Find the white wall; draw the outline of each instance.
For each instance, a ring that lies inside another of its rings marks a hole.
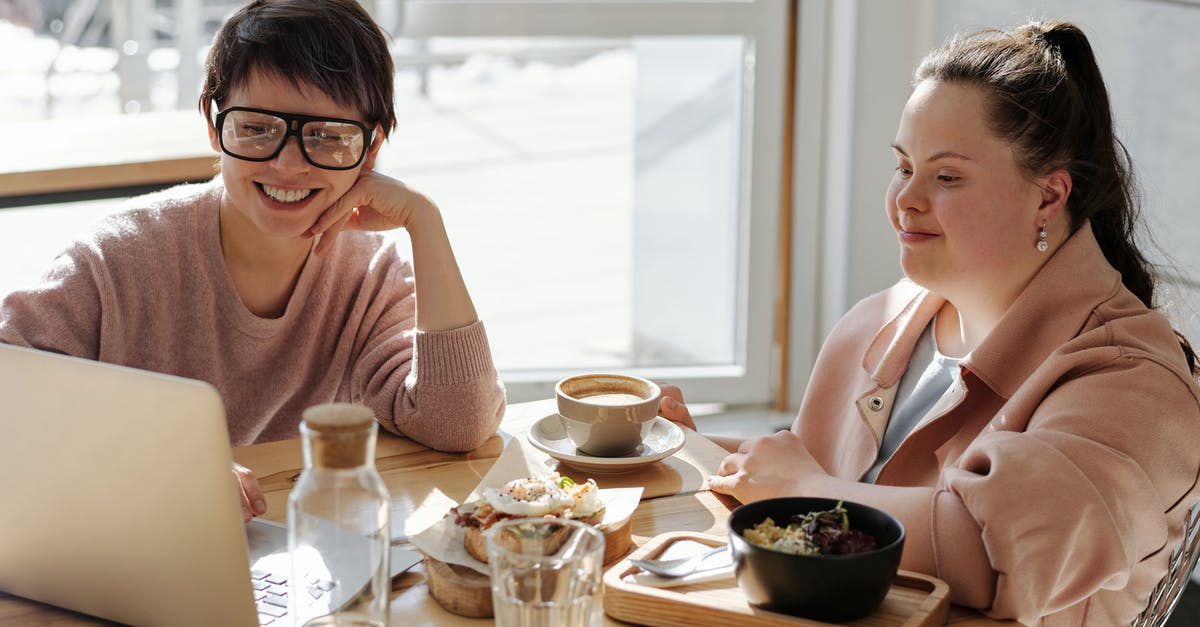
[[[1131,154],[1135,174],[1142,188],[1144,219],[1155,244],[1142,248],[1152,259],[1167,263],[1163,275],[1176,274],[1179,278],[1164,283],[1156,297],[1174,324],[1194,341],[1199,340],[1200,283],[1200,218],[1196,210],[1200,192],[1200,108],[1200,37],[1200,5],[1162,0],[1011,0],[1001,3],[984,0],[941,0],[936,26],[939,39],[957,30],[971,30],[985,26],[1012,26],[1032,19],[1066,19],[1079,25],[1088,35],[1110,94],[1117,132]]]
[[[799,0],[796,135],[793,181],[796,190],[794,211],[790,359],[788,398],[790,407],[799,405],[819,344],[835,321],[859,299],[891,284],[900,276],[897,245],[883,212],[883,193],[895,163],[888,147],[908,92],[912,70],[924,54],[954,32],[985,27],[1009,27],[1036,16],[1070,20],[1080,24],[1089,35],[1110,91],[1119,133],[1131,153],[1145,195],[1144,218],[1179,278],[1163,285],[1159,298],[1179,329],[1200,342],[1200,245],[1200,221],[1195,208],[1200,197],[1200,160],[1195,147],[1200,144],[1200,40],[1200,6],[1152,0]],[[1152,258],[1161,258],[1157,249],[1149,248]]]

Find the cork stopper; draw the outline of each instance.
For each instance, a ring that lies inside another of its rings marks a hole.
[[[307,408],[302,414],[303,426],[307,431],[306,436],[311,444],[312,464],[328,468],[355,468],[371,461],[375,428],[375,417],[372,410],[362,405],[347,403],[328,403]]]

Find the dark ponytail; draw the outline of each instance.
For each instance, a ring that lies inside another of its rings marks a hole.
[[[1140,224],[1140,197],[1134,181],[1129,153],[1115,134],[1108,93],[1087,36],[1076,26],[1066,22],[1032,22],[1009,31],[987,30],[954,39],[927,55],[914,73],[914,84],[929,80],[963,83],[981,87],[990,97],[989,123],[998,136],[1010,142],[1024,171],[1036,176],[1061,167],[1071,174],[1073,186],[1067,205],[1071,233],[1090,220],[1092,231],[1108,262],[1121,273],[1123,284],[1149,307],[1155,307],[1156,271],[1137,246],[1135,232]],[[1195,354],[1186,338],[1176,332],[1192,374],[1200,375]]]

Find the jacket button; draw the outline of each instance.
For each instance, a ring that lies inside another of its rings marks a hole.
[[[878,396],[874,396],[876,397],[871,397],[868,401],[868,406],[871,410],[876,411],[881,410],[884,406],[884,402],[882,398]]]

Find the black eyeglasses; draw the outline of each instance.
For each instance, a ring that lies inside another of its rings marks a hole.
[[[271,161],[281,152],[289,137],[296,136],[303,155],[308,162],[319,168],[333,170],[348,170],[360,165],[372,141],[374,130],[355,120],[299,115],[245,107],[231,107],[218,113],[215,122],[221,148],[226,154],[239,159],[258,162]]]

